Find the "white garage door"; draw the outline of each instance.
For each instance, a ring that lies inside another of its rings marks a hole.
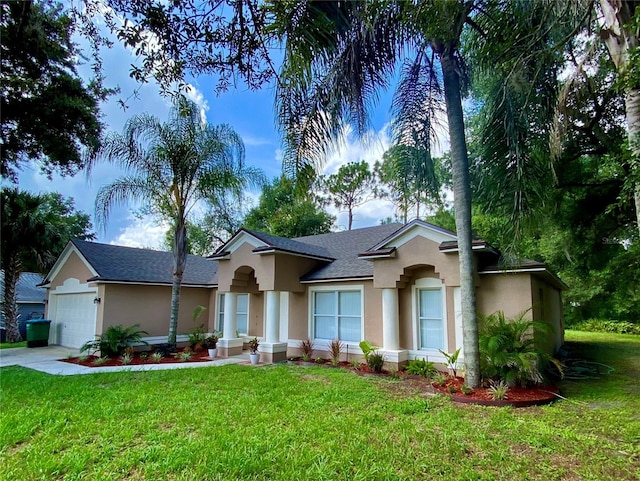
[[[69,294],[56,294],[55,309],[55,313],[52,320],[54,325],[57,330],[57,343],[63,346],[79,348],[86,342],[95,338],[96,324],[96,317],[97,307],[94,303],[95,293],[71,293]]]

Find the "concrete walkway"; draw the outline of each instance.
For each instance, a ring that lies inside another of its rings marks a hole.
[[[249,354],[244,354],[228,358],[205,362],[137,365],[92,367],[87,367],[60,361],[68,357],[73,357],[79,354],[79,350],[58,346],[49,346],[36,348],[12,348],[0,350],[0,368],[10,366],[17,365],[31,369],[55,375],[69,375],[92,374],[104,372],[133,371],[145,371],[175,369],[180,369],[243,363],[249,361]]]

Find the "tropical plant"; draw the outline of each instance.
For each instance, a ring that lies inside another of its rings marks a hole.
[[[340,360],[341,353],[343,349],[344,345],[339,339],[333,339],[330,344],[330,358],[332,365],[336,366],[339,364]]]
[[[185,362],[190,360],[192,357],[194,352],[185,350],[181,352],[180,352],[177,357],[181,362]]]
[[[92,365],[96,366],[100,366],[104,364],[108,361],[109,357],[107,356],[96,357],[92,362]]]
[[[489,388],[489,390],[492,400],[505,400],[508,398],[509,384],[502,380],[498,381],[491,381]]]
[[[314,352],[313,341],[309,339],[300,341],[299,348],[301,352],[301,357],[304,362],[310,362]]]
[[[111,357],[117,357],[123,355],[127,347],[139,344],[149,344],[142,339],[142,335],[149,332],[137,329],[140,325],[136,324],[126,328],[121,325],[109,326],[103,335],[96,336],[95,340],[86,342],[80,349],[81,352],[88,351],[100,351],[102,356]]]
[[[542,383],[544,379],[544,373],[550,362],[558,369],[562,373],[562,364],[548,354],[536,347],[536,337],[547,335],[550,331],[549,325],[543,322],[526,319],[527,311],[521,313],[513,319],[507,319],[501,310],[488,316],[481,316],[480,350],[481,354],[481,367],[483,378],[496,381],[504,381],[508,386],[520,385],[525,386],[532,383],[537,384]]]
[[[154,363],[159,363],[164,356],[162,352],[154,352],[150,357]]]
[[[88,214],[75,211],[73,199],[67,199],[56,193],[36,195],[13,188],[1,188],[0,193],[1,224],[0,247],[0,267],[4,272],[4,297],[2,306],[8,342],[19,342],[21,338],[18,325],[17,284],[21,273],[25,271],[41,271],[50,267],[71,238],[90,239],[94,237]]]
[[[258,352],[259,344],[257,337],[255,337],[249,341],[248,346],[249,344],[249,349],[251,354],[255,354]]]
[[[133,355],[128,353],[124,353],[121,357],[121,363],[124,365],[130,365],[133,359]]]
[[[396,66],[404,65],[393,103],[395,142],[424,150],[429,158],[431,141],[436,137],[435,126],[446,110],[448,124],[459,257],[464,346],[468,382],[476,386],[480,382],[471,225],[471,204],[468,151],[466,143],[462,104],[465,70],[460,45],[463,29],[468,24],[473,28],[473,18],[483,11],[475,12],[476,2],[459,0],[448,2],[275,2],[269,5],[276,20],[272,27],[275,34],[285,43],[284,58],[276,95],[279,121],[285,139],[284,162],[291,173],[303,175],[311,167],[317,169],[337,143],[345,121],[351,121],[358,133],[364,135],[368,132],[370,112],[381,89],[386,89],[396,74]]]
[[[448,378],[445,374],[441,372],[437,372],[431,378],[433,383],[437,386],[442,386],[446,383]]]
[[[384,355],[377,350],[380,348],[373,346],[368,340],[364,340],[359,343],[359,346],[363,353],[366,362],[369,367],[375,372],[381,372],[384,364]]]
[[[217,342],[219,341],[219,337],[217,333],[214,333],[204,339],[204,347],[207,349],[216,349],[217,347]]]
[[[244,145],[239,135],[228,125],[213,126],[203,122],[199,109],[195,103],[181,96],[175,102],[170,112],[169,121],[163,124],[156,118],[147,114],[135,116],[127,121],[122,134],[112,133],[107,136],[97,154],[88,165],[89,169],[101,159],[121,167],[127,173],[113,182],[100,188],[96,198],[96,219],[99,224],[105,225],[112,207],[130,200],[143,200],[148,207],[149,212],[169,220],[173,228],[173,276],[168,343],[175,346],[180,298],[180,289],[187,259],[186,221],[191,211],[198,201],[230,191],[239,191],[254,182],[260,182],[262,177],[259,171],[244,165]]]
[[[408,361],[406,368],[406,372],[413,375],[417,375],[425,377],[430,377],[437,372],[437,370],[433,362],[428,362],[424,359],[416,359]]]
[[[465,395],[470,395],[473,393],[473,389],[467,385],[465,384],[464,383],[461,387],[461,392]]]
[[[453,377],[457,377],[457,361],[461,350],[459,347],[455,352],[450,354],[440,350],[438,351],[446,358],[447,362],[447,366],[449,370]]]

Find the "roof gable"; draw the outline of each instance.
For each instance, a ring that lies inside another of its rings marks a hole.
[[[170,285],[172,281],[173,265],[173,254],[168,252],[119,246],[78,240],[74,239],[66,247],[47,277],[48,282],[55,276],[72,251],[76,252],[87,265],[94,276],[85,281],[120,283],[137,283]],[[188,255],[186,268],[183,276],[182,285],[187,286],[212,286],[217,284],[217,262],[198,256]]]
[[[58,257],[46,276],[42,282],[43,285],[50,283],[59,273],[72,254],[74,252],[92,274],[97,277],[98,273],[88,260],[73,242],[75,241],[69,241],[62,252]],[[84,240],[79,242],[85,242]]]
[[[439,244],[446,242],[458,240],[456,234],[438,226],[416,219],[399,228],[389,236],[383,239],[362,253],[362,257],[373,257],[377,253],[389,254],[395,249],[403,245],[415,237],[420,236]]]

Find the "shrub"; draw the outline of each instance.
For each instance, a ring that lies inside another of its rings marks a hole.
[[[365,360],[368,366],[375,372],[381,372],[384,364],[384,355],[378,352],[378,347],[373,347],[369,341],[364,340],[359,343],[359,346],[364,354]]]
[[[304,362],[309,362],[312,358],[314,350],[313,343],[310,339],[300,341],[299,348],[302,354],[301,357]]]
[[[204,339],[203,344],[206,349],[215,349],[217,348],[217,344],[219,340],[219,337],[217,333],[213,333],[213,334]]]
[[[110,326],[103,335],[97,336],[95,340],[87,342],[81,347],[80,351],[83,352],[90,350],[95,352],[99,350],[102,356],[113,357],[121,356],[125,351],[127,347],[137,344],[149,344],[141,339],[143,334],[149,334],[145,331],[137,329],[140,325],[136,324],[125,329],[122,325]]]
[[[197,348],[199,344],[201,347],[204,343],[205,337],[205,328],[203,324],[193,329],[191,333],[189,333],[188,338],[189,346],[193,349]]]
[[[330,357],[332,365],[337,366],[340,361],[340,357],[343,347],[343,343],[339,339],[335,339],[331,341],[330,348]]]
[[[492,381],[490,385],[489,390],[491,394],[492,400],[506,400],[508,397],[509,385],[504,381],[502,380],[498,382]]]
[[[614,320],[594,319],[584,320],[569,327],[572,329],[590,332],[600,332],[624,334],[633,334],[640,335],[640,325],[625,321]]]
[[[543,373],[551,361],[562,373],[562,367],[561,363],[542,351],[536,348],[534,339],[537,335],[549,332],[549,326],[544,323],[525,319],[526,311],[521,313],[515,319],[507,320],[501,310],[489,316],[480,316],[480,328],[479,343],[481,367],[481,373],[484,379],[501,380],[510,386],[517,385],[539,384],[544,381]]]
[[[430,377],[437,372],[437,370],[433,362],[428,362],[424,359],[415,359],[408,362],[406,369],[407,373],[414,375],[419,375],[425,377]]]

